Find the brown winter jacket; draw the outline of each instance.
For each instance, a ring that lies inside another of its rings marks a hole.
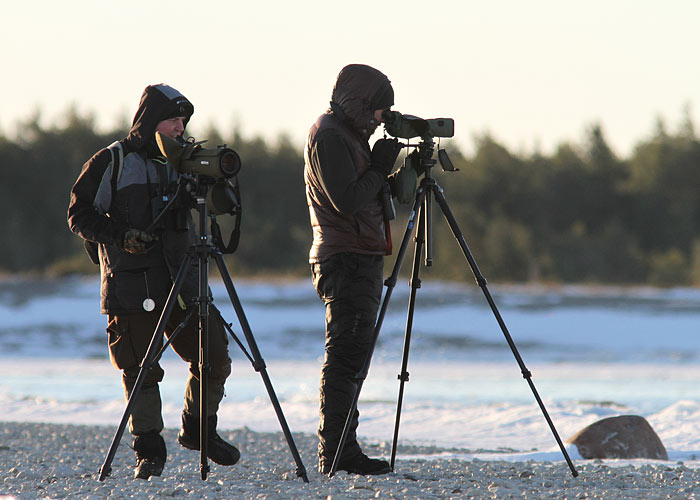
[[[378,169],[372,168],[368,140],[378,124],[373,119],[372,101],[390,85],[388,77],[367,65],[348,65],[339,74],[332,96],[331,108],[317,119],[309,132],[305,149],[305,179],[307,200],[313,232],[313,241],[309,255],[309,263],[321,262],[336,253],[345,252],[381,255],[387,254],[387,240],[385,234],[385,221],[379,194],[386,181],[386,175]]]

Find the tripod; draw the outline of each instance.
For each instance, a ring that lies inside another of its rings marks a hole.
[[[184,257],[143,360],[134,386],[129,396],[126,408],[103,465],[100,470],[99,480],[103,481],[111,472],[111,464],[133,408],[134,402],[142,386],[147,373],[186,324],[194,310],[190,311],[186,318],[175,330],[162,347],[160,347],[167,322],[177,302],[178,295],[187,275],[187,271],[193,259],[198,258],[199,274],[199,293],[198,297],[199,335],[200,427],[199,431],[201,480],[206,480],[209,470],[207,451],[208,434],[206,413],[207,409],[207,374],[210,368],[208,364],[208,334],[209,306],[212,302],[208,284],[209,259],[214,258],[250,350],[250,355],[228,325],[227,330],[251,362],[254,369],[260,373],[295,462],[297,466],[296,475],[308,483],[308,477],[267,372],[265,363],[260,353],[223,258],[221,251],[210,242],[210,237],[205,230],[209,213],[206,201],[209,184],[201,183],[201,192],[196,194],[197,209],[199,213],[199,228],[198,243],[191,246]]]
[[[526,367],[487,287],[487,281],[480,271],[459,228],[443,194],[443,190],[431,175],[431,168],[437,163],[433,158],[434,144],[432,138],[424,137],[417,150],[407,157],[419,162],[425,173],[417,191],[403,238],[391,275],[385,282],[387,289],[381,305],[374,331],[371,346],[366,357],[362,371],[356,375],[357,386],[334,459],[329,476],[333,476],[337,468],[359,398],[363,383],[366,378],[383,321],[408,245],[412,233],[416,228],[415,248],[410,286],[411,286],[402,358],[401,372],[398,377],[400,383],[392,446],[390,466],[394,469],[405,383],[410,379],[407,369],[417,289],[421,286],[420,278],[421,256],[425,248],[425,266],[432,266],[432,239],[431,212],[432,197],[436,200],[474,275],[476,282],[481,289],[500,327],[525,379],[530,387],[537,402],[574,477],[578,474],[538,393],[531,379],[531,373]],[[444,150],[438,150],[438,156],[445,170],[455,170]]]

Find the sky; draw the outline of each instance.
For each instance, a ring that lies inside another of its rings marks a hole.
[[[563,142],[583,144],[589,127],[600,123],[608,143],[619,156],[631,155],[635,144],[654,134],[659,117],[670,132],[678,129],[686,116],[700,124],[699,3],[693,0],[591,0],[584,2],[553,0],[478,0],[326,1],[214,0],[156,2],[149,0],[26,0],[5,6],[0,41],[3,65],[0,132],[14,138],[20,122],[29,120],[39,110],[42,124],[60,126],[60,120],[72,106],[81,114],[92,114],[99,128],[110,129],[132,118],[145,85],[164,82],[180,90],[196,106],[189,132],[204,131],[212,124],[225,135],[235,129],[245,137],[261,136],[272,141],[286,134],[301,150],[308,127],[327,108],[336,75],[345,64],[362,63],[377,67],[391,79],[395,92],[395,110],[427,118],[450,117],[455,119],[455,144],[466,153],[474,149],[475,138],[488,134],[515,153],[552,152]]]

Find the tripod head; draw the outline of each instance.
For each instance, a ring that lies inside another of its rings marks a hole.
[[[443,171],[448,172],[454,172],[459,170],[452,163],[445,149],[438,149],[438,160],[433,159],[435,145],[433,139],[429,137],[424,139],[419,143],[415,145],[409,144],[402,144],[402,147],[409,148],[415,148],[412,152],[408,153],[405,161],[407,166],[411,167],[420,175],[424,173],[426,177],[430,177],[432,167],[439,163]]]

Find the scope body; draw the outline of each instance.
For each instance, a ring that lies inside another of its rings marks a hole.
[[[161,151],[167,160],[178,173],[201,175],[215,179],[231,178],[237,175],[241,167],[241,161],[239,155],[232,149],[224,145],[216,148],[203,148],[202,144],[207,141],[197,142],[187,141],[181,138],[173,139],[156,131],[156,141]]]
[[[384,111],[382,115],[387,133],[393,137],[409,139],[415,137],[427,138],[440,137],[454,137],[454,120],[451,118],[440,118],[424,119],[413,115],[403,114],[397,111]]]

